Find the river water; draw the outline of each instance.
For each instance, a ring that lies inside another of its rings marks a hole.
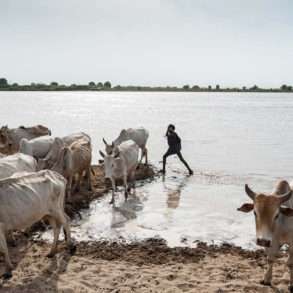
[[[109,205],[109,196],[93,202],[90,210],[84,211],[82,220],[73,222],[73,236],[79,240],[96,239],[116,239],[122,237],[128,240],[159,236],[167,240],[170,245],[193,245],[198,240],[218,243],[227,242],[249,248],[254,248],[254,222],[252,214],[244,214],[236,211],[237,207],[248,199],[244,192],[244,184],[248,183],[253,189],[260,191],[270,191],[278,179],[283,178],[289,180],[293,179],[293,138],[290,131],[293,127],[293,94],[277,93],[196,93],[92,92],[0,92],[0,124],[7,124],[11,127],[22,125],[44,124],[51,128],[53,135],[60,136],[79,131],[84,131],[91,135],[94,147],[94,163],[98,160],[98,149],[103,147],[102,136],[109,140],[115,138],[122,128],[145,126],[151,133],[148,144],[150,161],[160,169],[162,155],[167,148],[164,134],[168,123],[174,123],[182,140],[182,153],[196,173],[189,178],[184,167],[176,157],[169,157],[166,178],[158,178],[152,182],[139,182],[136,192],[126,204],[123,200],[122,191],[118,192],[115,208]]]

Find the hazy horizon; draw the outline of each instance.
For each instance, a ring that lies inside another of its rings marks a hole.
[[[25,1],[9,0],[0,0],[1,64],[0,77],[5,77],[11,82],[26,83],[35,82],[84,83],[110,80],[115,85],[172,85],[181,86],[185,84],[205,86],[219,84],[224,87],[230,86],[252,86],[256,84],[261,87],[278,87],[283,84],[293,85],[293,20],[291,16],[293,9],[293,2],[289,0],[274,1],[270,0],[245,1],[235,0],[212,1],[204,0],[151,0],[147,1],[121,0],[96,1],[92,0],[79,1],[75,0],[29,0]]]

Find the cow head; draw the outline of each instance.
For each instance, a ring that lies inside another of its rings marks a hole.
[[[2,127],[1,126],[0,133],[0,151],[4,153],[9,154],[13,153],[13,142],[10,136],[10,131],[7,125]]]
[[[105,145],[105,150],[107,155],[111,155],[114,149],[114,145],[113,141],[112,144],[108,144],[106,140],[103,138],[103,142]]]
[[[246,213],[252,211],[254,212],[256,227],[256,242],[259,246],[270,247],[272,243],[272,238],[277,224],[280,218],[280,215],[293,216],[293,209],[288,208],[281,205],[289,200],[292,194],[291,188],[285,193],[279,195],[275,193],[274,194],[266,195],[262,193],[256,193],[249,188],[248,185],[245,185],[245,190],[248,196],[252,199],[253,203],[245,203],[237,210]]]
[[[102,157],[103,157],[104,161],[105,178],[108,179],[113,178],[115,170],[118,168],[119,168],[120,163],[118,159],[119,159],[120,153],[118,149],[116,148],[114,148],[113,152],[110,154],[105,155],[102,151],[99,152]]]

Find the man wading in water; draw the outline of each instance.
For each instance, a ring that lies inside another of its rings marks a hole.
[[[190,175],[193,175],[193,172],[186,161],[184,159],[181,153],[181,140],[180,138],[175,131],[175,126],[171,124],[170,124],[167,129],[166,135],[168,142],[169,147],[166,153],[164,154],[163,159],[163,168],[160,172],[164,174],[165,174],[166,170],[166,160],[168,156],[176,154],[184,165],[185,165],[188,170]]]

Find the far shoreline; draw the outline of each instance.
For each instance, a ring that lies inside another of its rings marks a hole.
[[[152,89],[148,90],[146,89],[142,90],[120,89],[99,90],[85,89],[1,89],[0,87],[0,92],[123,92],[146,93],[276,93],[293,94],[293,91],[273,90],[256,90],[258,91],[252,90],[199,90],[201,91],[195,90],[185,90],[181,89],[175,90],[168,90]]]

